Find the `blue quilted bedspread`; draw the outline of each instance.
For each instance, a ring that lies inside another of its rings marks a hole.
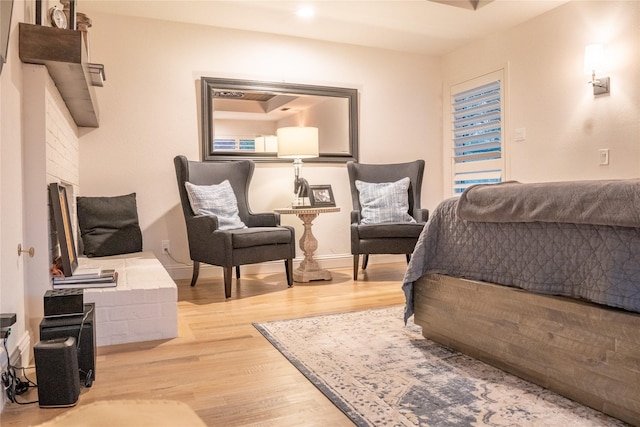
[[[574,297],[609,306],[640,313],[640,228],[616,226],[545,222],[511,222],[503,223],[462,221],[456,214],[457,197],[443,201],[433,212],[416,246],[403,281],[403,288],[407,302],[405,320],[413,314],[413,287],[416,280],[426,274],[442,274],[521,288],[536,293]]]

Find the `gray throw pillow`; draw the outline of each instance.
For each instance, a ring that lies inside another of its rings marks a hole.
[[[185,182],[185,186],[190,203],[192,209],[196,215],[214,215],[218,217],[219,229],[224,230],[246,228],[246,226],[239,217],[239,212],[235,195],[229,181],[225,179],[222,183],[215,185],[196,185],[189,182]]]
[[[413,223],[417,222],[408,213],[409,206],[408,197],[408,190],[411,180],[407,177],[394,182],[380,183],[370,183],[358,180],[355,181],[355,185],[359,192],[359,199],[361,207],[361,224],[370,224],[394,222],[402,222]]]
[[[81,196],[76,198],[78,223],[81,236],[84,254],[89,257],[97,257],[130,253],[142,251],[142,234],[139,226],[135,192],[127,195],[108,197],[85,197]]]

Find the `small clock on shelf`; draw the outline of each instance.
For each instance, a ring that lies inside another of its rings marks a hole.
[[[59,28],[63,29],[67,29],[68,23],[66,15],[64,11],[55,6],[49,9],[49,13],[50,19],[53,26]]]

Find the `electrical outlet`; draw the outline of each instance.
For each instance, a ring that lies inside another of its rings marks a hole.
[[[163,240],[161,241],[162,249],[162,253],[166,254],[170,254],[170,241],[168,240]]]

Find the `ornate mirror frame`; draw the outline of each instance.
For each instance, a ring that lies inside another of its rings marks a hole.
[[[319,158],[305,159],[305,162],[322,162],[345,163],[349,161],[358,161],[358,89],[297,84],[267,82],[247,80],[201,77],[202,125],[202,135],[201,144],[203,161],[212,161],[250,159],[257,162],[290,162],[292,159],[279,159],[276,152],[237,149],[233,150],[214,149],[215,129],[214,125],[216,111],[214,107],[214,99],[219,99],[238,102],[237,98],[256,98],[259,102],[262,98],[277,97],[304,100],[311,102],[320,101],[339,102],[341,107],[333,110],[344,110],[339,114],[345,116],[343,125],[344,131],[340,138],[345,138],[345,142],[340,142],[340,149],[334,149],[323,147],[323,126],[316,123],[296,123],[287,125],[302,126],[319,126],[320,142]],[[325,134],[329,133],[335,129],[329,129],[327,122],[336,123],[335,119],[329,119],[325,119]],[[260,138],[256,133],[249,139]],[[280,111],[285,112],[287,107],[282,107]],[[343,99],[346,105],[340,101],[337,99]],[[305,115],[303,110],[299,115]],[[271,134],[275,135],[275,128]],[[331,141],[334,146],[336,141]]]

